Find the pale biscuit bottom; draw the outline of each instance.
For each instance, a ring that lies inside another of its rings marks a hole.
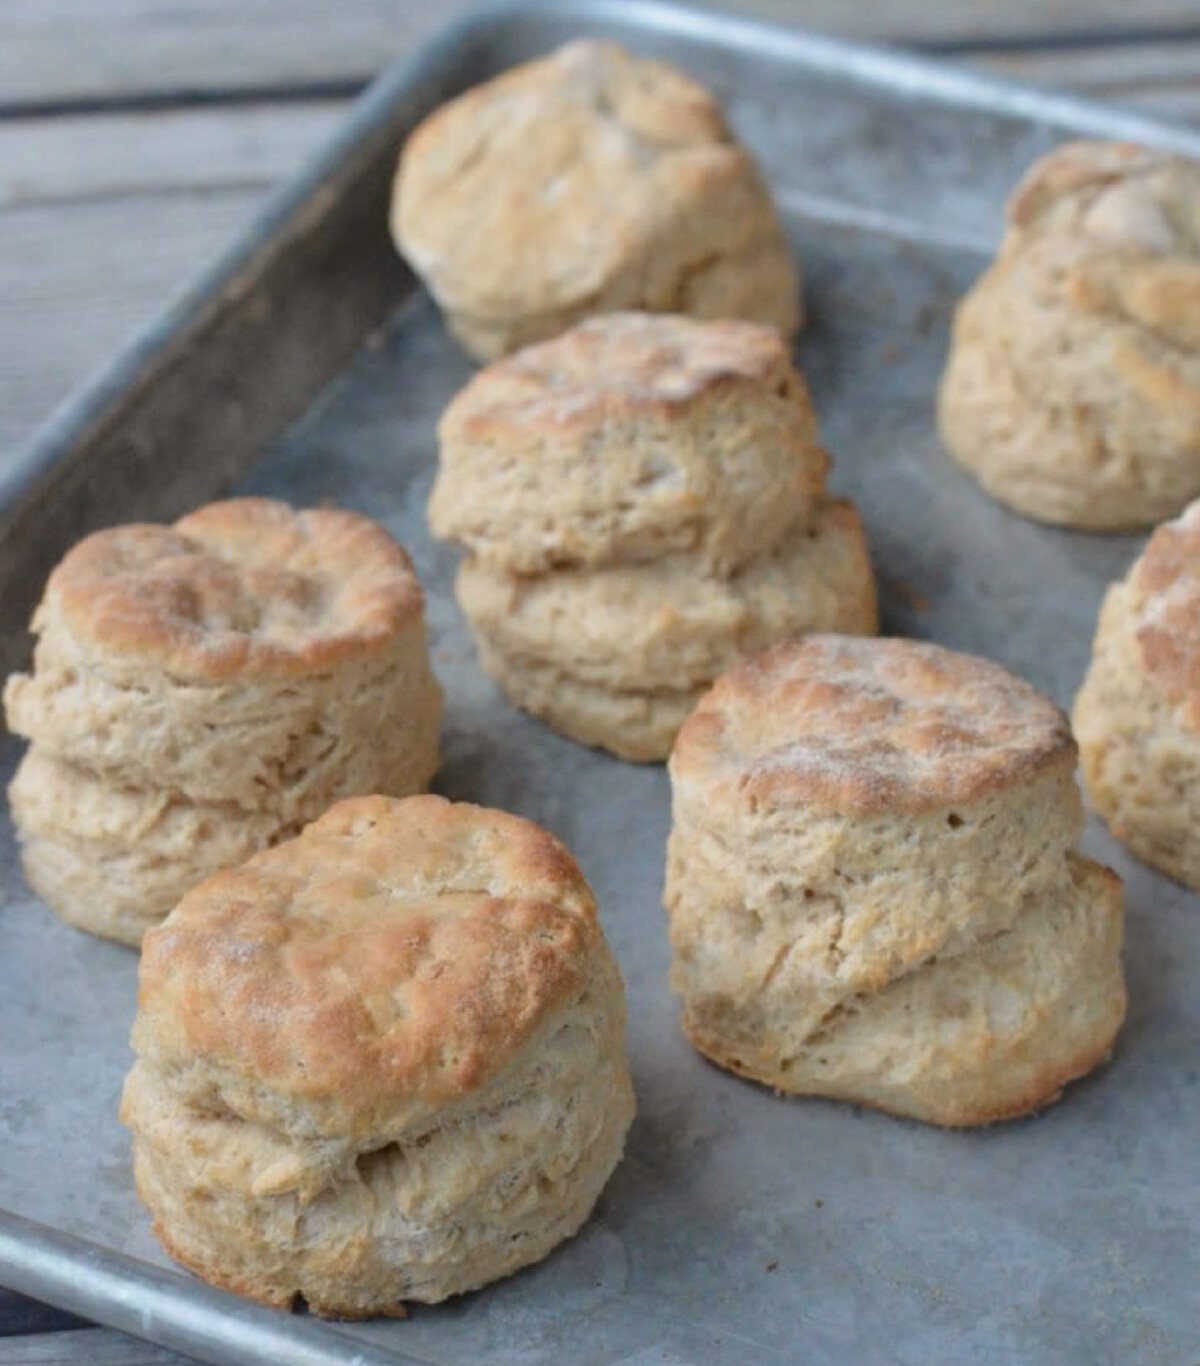
[[[618,691],[578,681],[553,665],[526,658],[512,660],[481,635],[476,635],[476,645],[483,670],[498,684],[510,702],[568,738],[590,747],[606,749],[620,758],[635,762],[661,762],[669,753],[675,735],[705,690],[703,686],[684,691],[663,689],[657,692]]]
[[[1073,724],[1080,745],[1081,769],[1087,795],[1110,829],[1137,857],[1188,887],[1200,890],[1200,736],[1182,725],[1175,711],[1149,681],[1140,663],[1130,584],[1120,583],[1111,587],[1102,608],[1092,662],[1074,705]]]
[[[212,1095],[190,1094],[177,1078],[143,1059],[130,1074],[122,1102],[122,1119],[134,1132],[135,1179],[140,1197],[153,1213],[156,1233],[174,1258],[214,1284],[276,1307],[289,1307],[300,1296],[316,1314],[343,1319],[401,1312],[404,1300],[432,1303],[482,1286],[543,1258],[582,1226],[619,1159],[635,1106],[624,1051],[623,999],[615,967],[607,956],[598,977],[528,1046],[521,1061],[480,1092],[408,1132],[347,1137],[305,1136],[306,1116],[294,1116],[297,1133],[289,1135],[238,1117]]]
[[[561,571],[526,579],[497,573],[473,560],[464,561],[455,587],[474,634],[484,668],[512,701],[569,737],[639,762],[665,759],[679,728],[717,674],[740,658],[781,640],[818,630],[870,635],[878,628],[874,582],[861,525],[851,505],[832,500],[819,508],[813,529],[797,531],[728,580],[708,578],[684,559],[590,571]]]
[[[588,316],[633,310],[685,314],[700,320],[738,319],[774,326],[786,339],[792,337],[804,320],[800,275],[784,239],[774,235],[743,250],[718,256],[681,272],[678,280],[661,282],[666,286],[652,289],[632,278],[626,278],[604,296],[558,311],[511,314],[503,318],[488,318],[442,304],[448,330],[470,355],[486,365],[526,346],[557,336]]]
[[[1200,491],[1200,476],[1191,460],[1154,460],[1162,444],[1151,432],[1143,436],[1144,455],[1138,458],[1132,439],[1111,443],[1076,403],[1051,403],[1045,395],[1024,392],[995,342],[972,336],[955,343],[939,393],[938,424],[943,443],[992,497],[1033,520],[1097,531],[1134,531],[1174,514]]]
[[[776,642],[820,629],[872,635],[877,628],[874,581],[862,527],[852,504],[832,499],[817,507],[811,527],[797,526],[731,577],[708,576],[691,557],[679,556],[647,563],[619,564],[597,569],[563,569],[528,577],[504,573],[472,557],[461,564],[455,592],[471,626],[507,656],[553,663],[579,682],[624,693],[683,692],[706,686],[731,663]]]
[[[787,1093],[851,1101],[943,1126],[974,1126],[1033,1112],[1057,1099],[1065,1085],[1089,1072],[1107,1056],[1124,1015],[1125,996],[1120,959],[1123,914],[1120,882],[1108,869],[1071,854],[1063,882],[1028,899],[1011,927],[978,941],[960,954],[934,958],[874,992],[838,1005],[817,1026],[798,1030],[790,996],[772,993],[769,984],[751,1000],[734,1003],[676,964],[675,985],[684,992],[683,1029],[697,1049],[722,1066]]]
[[[249,811],[232,802],[199,802],[165,788],[123,788],[86,769],[55,759],[35,745],[26,753],[9,788],[10,809],[17,829],[25,878],[42,901],[75,928],[137,947],[148,929],[162,921],[187,890],[215,871],[238,864],[255,852],[290,837],[332,801],[356,792],[357,768],[340,778],[332,771],[305,805],[288,800],[286,813],[277,807]],[[418,706],[416,718],[431,722],[417,727],[403,750],[381,743],[370,774],[371,790],[402,797],[425,790],[438,765],[437,706],[431,714]]]
[[[89,772],[48,757],[35,747],[26,753],[9,789],[10,807],[19,836],[22,866],[28,883],[42,901],[75,928],[137,947],[148,929],[160,922],[188,889],[217,868],[233,865],[290,832],[274,814],[244,812],[231,804],[197,804],[164,791],[156,793],[111,787]]]

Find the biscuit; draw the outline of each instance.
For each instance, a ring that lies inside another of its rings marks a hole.
[[[994,664],[918,642],[814,636],[777,647],[723,675],[683,725],[669,762],[674,808],[665,891],[673,952],[672,984],[683,1002],[682,1026],[695,1047],[720,1065],[786,1092],[855,1101],[937,1124],[977,1125],[1038,1109],[1106,1057],[1124,1014],[1120,880],[1073,852],[1083,819],[1074,776],[1075,750],[1065,718],[1047,699]]]
[[[26,754],[9,789],[10,810],[20,835],[22,864],[29,887],[67,922],[102,937],[133,945],[194,885],[216,868],[233,866],[290,832],[275,812],[246,810],[231,802],[196,802],[162,788],[128,788],[112,785],[86,769],[52,758],[35,745]]]
[[[805,386],[777,333],[755,324],[642,314],[615,314],[582,322],[563,336],[487,368],[453,400],[440,425],[439,472],[429,501],[430,528],[468,548],[455,588],[485,667],[514,702],[573,738],[636,761],[664,759],[681,722],[717,674],[737,659],[780,639],[812,630],[876,631],[875,585],[861,525],[852,505],[829,499],[824,486],[828,467]]]
[[[136,1062],[126,1082],[120,1115],[132,1132],[136,1184],[164,1246],[176,1260],[220,1287],[279,1308],[303,1299],[318,1315],[347,1318],[399,1312],[405,1300],[436,1302],[485,1284],[538,1260],[580,1229],[620,1157],[635,1105],[626,1058],[624,992],[586,884],[566,849],[531,823],[502,813],[425,796],[400,801],[372,796],[343,801],[291,841],[205,880],[145,939],[133,1040]]]
[[[634,313],[591,319],[556,339],[529,348],[480,372],[451,402],[439,425],[439,470],[429,503],[429,524],[436,535],[460,541],[480,560],[525,575],[567,565],[600,565],[688,553],[713,572],[732,573],[794,526],[807,521],[823,490],[828,465],[804,381],[792,366],[787,348],[775,330],[746,322],[699,323],[688,318]]]
[[[1125,579],[1109,588],[1100,614],[1090,667],[1074,706],[1073,721],[1080,744],[1082,772],[1086,794],[1112,830],[1138,857],[1193,889],[1200,887],[1200,505],[1196,502],[1178,519],[1158,528]]]
[[[715,678],[728,665],[775,642],[812,631],[873,634],[877,628],[874,582],[861,524],[851,503],[830,500],[819,508],[811,530],[795,532],[729,579],[707,577],[689,556],[593,570],[559,570],[528,578],[496,572],[471,557],[460,568],[455,591],[477,641],[484,666],[514,703],[582,743],[602,746],[624,758],[646,761],[664,760],[680,725]]]
[[[486,361],[560,332],[589,314],[633,309],[750,319],[792,334],[800,319],[800,285],[778,218],[754,161],[735,139],[711,95],[668,65],[636,58],[612,43],[582,39],[491,79],[438,109],[415,130],[402,150],[393,193],[390,228],[397,245],[440,306],[450,329],[472,356]]]
[[[137,943],[135,927],[164,916],[177,898],[162,898],[183,877],[215,870],[232,849],[237,861],[272,838],[287,837],[341,796],[378,791],[402,795],[424,788],[436,767],[440,693],[428,666],[421,592],[407,555],[382,528],[358,514],[327,509],[297,512],[271,499],[244,499],[209,505],[169,526],[134,525],[98,532],[78,544],[52,573],[32,625],[38,637],[32,674],[11,676],[4,695],[9,728],[33,742],[11,798],[30,881],[70,923]],[[66,773],[79,790],[69,803],[80,823],[56,822]],[[110,884],[98,858],[127,870],[131,880]],[[178,877],[162,861],[179,858]]]
[[[1200,488],[1200,162],[1129,144],[1078,142],[1062,146],[1034,166],[1009,202],[1005,237],[996,261],[960,304],[938,402],[938,421],[946,448],[992,495],[1028,517],[1098,531],[1142,527],[1176,513]]]

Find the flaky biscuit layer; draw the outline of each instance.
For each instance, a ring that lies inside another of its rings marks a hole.
[[[794,527],[806,526],[822,494],[828,466],[804,380],[792,366],[787,347],[774,329],[743,322],[698,322],[687,318],[634,313],[598,317],[482,370],[450,403],[439,425],[439,467],[428,509],[434,534],[461,542],[481,562],[522,575],[571,566],[597,567],[687,553],[713,572],[731,574]]]
[[[769,643],[815,630],[870,634],[877,628],[874,582],[861,525],[851,504],[830,500],[817,509],[811,531],[796,531],[727,580],[706,575],[689,556],[607,569],[556,571],[526,579],[495,573],[469,559],[460,570],[456,593],[475,635],[483,665],[515,702],[571,737],[635,760],[662,760],[667,754],[680,726],[720,670]]]

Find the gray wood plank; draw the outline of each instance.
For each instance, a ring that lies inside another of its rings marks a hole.
[[[211,189],[262,189],[292,174],[333,129],[345,110],[346,101],[325,101],[305,104],[193,109],[169,112],[0,121],[0,212],[13,206],[141,194],[179,194]]]
[[[344,111],[345,101],[0,122],[0,293],[7,328],[0,338],[0,451],[25,438],[46,415],[239,233],[276,184],[290,176],[330,134]]]
[[[1119,101],[1148,115],[1179,124],[1200,124],[1200,86],[1194,85],[1141,91],[1135,100],[1122,97]]]
[[[18,441],[135,330],[157,314],[173,294],[186,285],[244,227],[267,193],[263,188],[241,188],[170,195],[148,195],[79,202],[66,211],[58,203],[14,208],[0,214],[0,291],[4,323],[0,333],[0,451]]]
[[[443,0],[436,5],[398,0],[306,0],[195,0],[170,4],[151,0],[8,0],[0,9],[0,90],[4,104],[53,99],[124,96],[164,90],[224,90],[247,86],[274,86],[331,79],[364,78],[452,17],[472,7],[472,0]]]
[[[6,0],[0,8],[0,104],[117,97],[173,90],[220,90],[363,78],[457,15],[474,7],[479,0],[340,0],[336,6],[320,0],[185,0],[167,5],[160,0]],[[931,0],[878,0],[872,4],[850,4],[843,0],[698,0],[702,7],[776,19],[858,37],[963,41],[1005,35],[1199,22],[1195,0],[1065,0],[959,0],[954,5]]]
[[[89,1328],[72,1331],[33,1334],[22,1337],[0,1339],[0,1362],[5,1366],[188,1366],[192,1359],[129,1336],[106,1329]]]
[[[288,176],[332,130],[347,104],[347,100],[304,102],[0,121],[0,212],[14,205],[142,193],[167,194],[207,189],[262,188]],[[981,53],[971,64],[1014,78],[1119,102],[1150,112],[1167,111],[1176,118],[1200,121],[1200,42]]]

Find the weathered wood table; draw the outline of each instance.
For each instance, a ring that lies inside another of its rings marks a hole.
[[[63,398],[235,236],[274,185],[294,171],[331,130],[356,92],[386,63],[477,0],[200,0],[5,0],[0,7],[0,462]],[[858,38],[909,45],[1018,78],[1115,101],[1176,121],[1200,123],[1200,7],[1195,0],[886,0],[859,5],[846,0],[725,0],[724,8]],[[81,1321],[0,1288],[0,1363],[161,1366],[183,1358]]]

